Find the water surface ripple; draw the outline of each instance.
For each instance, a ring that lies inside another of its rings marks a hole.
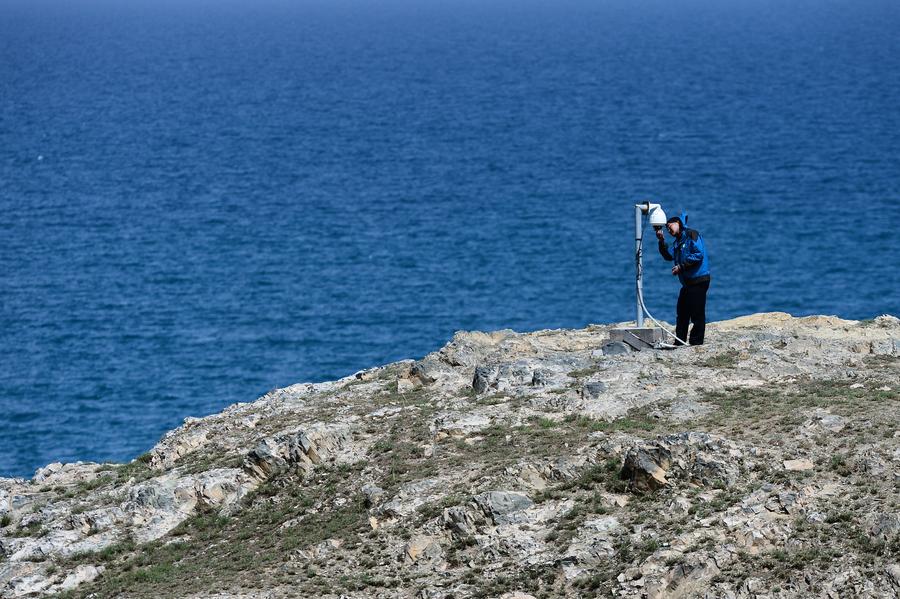
[[[900,215],[900,6],[894,1],[576,2],[407,2],[129,3],[8,0],[0,9],[0,475],[25,475],[53,460],[127,460],[147,449],[186,416],[201,416],[290,383],[337,378],[359,369],[432,351],[459,329],[574,327],[632,318],[632,201],[652,197],[671,210],[686,208],[710,247],[714,280],[709,299],[710,319],[771,310],[861,318],[900,312],[896,231]],[[646,286],[651,311],[672,321],[677,284],[651,252]]]

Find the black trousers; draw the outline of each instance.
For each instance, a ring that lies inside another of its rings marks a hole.
[[[679,295],[677,305],[676,334],[678,338],[685,339],[692,345],[703,345],[705,330],[705,313],[706,299],[710,281],[682,286]],[[687,337],[689,323],[693,323],[689,338]]]

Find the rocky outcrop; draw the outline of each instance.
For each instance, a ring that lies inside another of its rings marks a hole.
[[[448,345],[425,357],[367,370],[334,382],[294,385],[205,418],[190,418],[132,464],[50,464],[30,480],[0,478],[0,595],[13,597],[55,594],[101,597],[485,597],[615,596],[620,597],[900,597],[900,425],[900,320],[887,315],[862,323],[821,316],[798,318],[776,312],[709,324],[707,346],[666,351],[634,351],[610,341],[611,326],[533,332],[457,333]]]

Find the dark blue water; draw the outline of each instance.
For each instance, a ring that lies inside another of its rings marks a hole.
[[[687,208],[710,248],[714,280],[707,309],[712,320],[770,309],[861,318],[900,311],[900,4],[895,1],[569,2],[344,2],[224,3],[6,2],[0,15],[0,475],[24,475],[53,460],[126,460],[145,450],[187,415],[202,416],[292,382],[333,379],[359,369],[432,351],[459,329],[574,327],[633,318],[632,202],[651,197],[671,211]],[[651,252],[646,285],[649,308],[672,321],[677,284]]]

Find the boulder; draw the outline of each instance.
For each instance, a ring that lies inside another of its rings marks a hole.
[[[474,371],[472,386],[473,390],[477,393],[486,393],[491,387],[496,388],[498,369],[497,367],[477,366]]]
[[[621,473],[621,477],[629,481],[632,489],[639,493],[657,490],[667,485],[666,472],[671,463],[671,452],[661,446],[647,448],[639,447],[628,450]]]
[[[521,493],[502,491],[491,491],[475,496],[474,500],[480,509],[497,524],[508,524],[520,520],[518,513],[532,506],[533,502],[529,497]]]
[[[595,399],[602,395],[607,389],[607,384],[603,382],[591,382],[584,385],[581,389],[581,396],[584,398]]]
[[[473,514],[470,510],[462,506],[453,506],[444,510],[442,516],[442,522],[445,527],[463,537],[468,537],[475,534],[477,525],[484,522],[484,518],[480,515]]]
[[[263,439],[244,458],[243,467],[250,475],[259,480],[265,480],[289,470],[297,470],[304,473],[311,471],[315,466],[324,462],[345,462],[355,457],[352,447],[350,429],[345,426],[319,426],[291,433]]]

